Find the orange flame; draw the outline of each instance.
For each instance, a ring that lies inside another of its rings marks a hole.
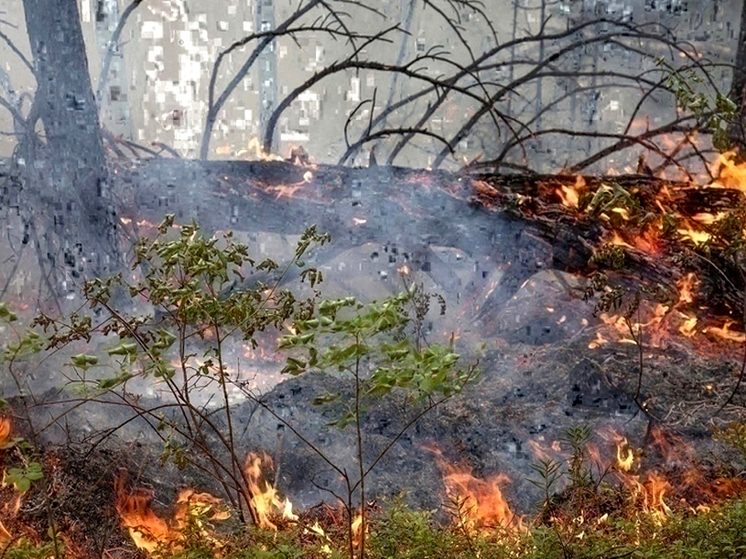
[[[719,221],[726,216],[726,212],[719,212],[715,214],[704,212],[693,214],[692,219],[697,222],[704,225],[711,225]]]
[[[692,303],[694,300],[694,293],[699,285],[699,281],[694,273],[690,272],[684,277],[678,280],[676,283],[677,288],[679,292],[679,303]]]
[[[719,179],[712,185],[746,192],[746,165],[736,163],[735,158],[736,154],[733,150],[720,155],[714,165],[714,170],[713,175],[717,175]]]
[[[236,153],[236,157],[246,156],[250,156],[252,151],[255,158],[261,161],[283,161],[283,158],[278,155],[271,154],[264,151],[261,141],[256,136],[250,139],[245,148],[239,149]],[[230,153],[231,149],[229,146],[226,153]],[[224,154],[217,150],[215,151],[219,154]]]
[[[351,531],[353,547],[356,549],[360,549],[362,542],[362,529],[363,519],[362,514],[358,512],[352,523],[350,527]],[[367,533],[367,524],[366,526],[366,535]]]
[[[286,519],[294,520],[298,518],[292,511],[292,505],[290,501],[281,499],[278,492],[270,482],[262,479],[263,469],[272,469],[272,459],[266,454],[249,453],[246,460],[245,469],[249,489],[252,495],[251,504],[257,516],[258,525],[263,528],[276,530],[278,526],[271,520],[271,516],[279,516]]]
[[[612,236],[608,243],[617,246],[621,246],[627,248],[634,248],[633,246],[626,242],[616,230],[612,232]]]
[[[185,489],[179,492],[173,518],[170,522],[156,514],[152,508],[154,491],[141,487],[127,490],[127,476],[124,472],[115,481],[115,492],[117,496],[115,506],[123,526],[128,529],[130,536],[137,547],[151,553],[161,548],[175,550],[180,549],[179,543],[185,530],[189,527],[197,529],[203,539],[218,548],[220,544],[210,533],[205,520],[224,520],[231,517],[221,500],[207,493],[199,493],[191,489]]]
[[[704,330],[705,332],[713,334],[725,340],[741,343],[746,342],[746,336],[744,333],[732,331],[730,328],[735,324],[735,321],[727,319],[722,327],[709,327]]]
[[[616,443],[616,465],[619,470],[624,472],[628,472],[631,470],[634,463],[634,452],[628,443],[626,437],[622,437],[622,439]]]
[[[696,327],[699,318],[687,315],[683,313],[679,313],[679,314],[683,321],[679,327],[679,332],[686,337],[692,338],[697,332]]]
[[[443,479],[447,496],[457,504],[457,521],[463,528],[484,530],[500,528],[518,531],[523,530],[522,519],[512,511],[509,505],[503,496],[500,486],[511,481],[505,474],[495,475],[483,480],[472,475],[471,469],[468,465],[458,466],[448,463],[443,456],[442,452],[435,446],[423,447],[435,455],[438,463],[443,473]]]
[[[155,514],[151,506],[154,499],[154,491],[143,488],[126,489],[125,476],[119,476],[115,481],[115,491],[117,495],[115,506],[123,526],[128,529],[130,536],[137,547],[153,553],[159,546],[167,546],[173,543],[179,536],[169,526],[165,520]]]
[[[560,185],[562,186],[555,191],[561,199],[563,205],[569,208],[575,209],[579,209],[579,196],[586,184],[583,176],[579,175],[576,178],[576,183],[572,186]]]
[[[710,240],[711,234],[706,232],[694,229],[691,225],[685,223],[685,227],[677,229],[678,234],[683,238],[691,240],[694,244],[698,245],[703,244]]]
[[[451,497],[465,504],[465,509],[461,511],[462,517],[460,521],[471,527],[478,527],[486,529],[501,527],[506,528],[517,528],[521,526],[521,520],[512,510],[502,494],[500,486],[511,481],[504,473],[483,480],[475,477],[467,470],[459,471],[455,469],[444,477],[447,493]]]
[[[649,473],[646,481],[642,486],[642,490],[644,499],[643,504],[643,510],[648,513],[661,522],[665,519],[665,517],[671,514],[671,509],[665,502],[663,498],[665,494],[671,487],[670,483],[663,476],[656,473]]]
[[[10,419],[4,416],[0,416],[0,448],[9,441],[10,437],[11,428],[11,424]]]

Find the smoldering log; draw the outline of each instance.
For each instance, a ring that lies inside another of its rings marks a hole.
[[[571,188],[580,180],[575,176],[551,175],[512,175],[435,172],[392,167],[350,168],[335,166],[300,166],[282,161],[194,161],[155,159],[133,165],[117,174],[122,197],[121,216],[158,223],[165,213],[174,213],[179,223],[195,219],[208,234],[219,230],[260,231],[299,236],[310,224],[331,235],[333,242],[315,256],[320,263],[349,248],[372,242],[394,246],[412,266],[437,276],[441,284],[448,284],[448,271],[434,259],[430,247],[439,246],[460,249],[470,256],[488,257],[505,271],[493,297],[493,305],[507,301],[525,280],[541,269],[556,269],[586,276],[600,268],[591,258],[612,232],[609,224],[595,217],[567,210],[558,194],[562,187]],[[632,285],[641,282],[661,285],[675,294],[675,281],[694,267],[700,273],[705,294],[718,313],[740,313],[742,279],[723,259],[682,261],[680,250],[695,251],[677,241],[662,239],[659,253],[652,255],[637,249],[626,250],[626,265],[614,275]],[[608,183],[633,192],[643,207],[656,208],[656,199],[665,193],[669,206],[685,217],[698,212],[718,213],[743,204],[743,193],[734,190],[696,187],[690,184],[635,174],[611,177],[581,177],[586,189],[593,191]],[[733,283],[738,289],[725,289],[725,282]],[[712,300],[713,293],[721,293],[716,302]],[[640,233],[631,226],[629,235]]]

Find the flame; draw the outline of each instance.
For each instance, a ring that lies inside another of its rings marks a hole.
[[[645,481],[641,483],[639,475],[631,475],[631,471],[640,465],[636,461],[636,455],[627,438],[612,428],[599,430],[599,434],[604,440],[614,441],[615,449],[614,465],[619,481],[630,489],[633,501],[641,502],[642,511],[646,514],[651,515],[656,522],[662,523],[672,511],[664,499],[665,494],[673,488],[667,479],[662,475],[656,472],[647,472]],[[682,445],[682,452],[688,452],[689,448],[678,438],[655,427],[650,430],[650,434],[653,439],[652,446],[657,447],[667,461],[671,458],[677,445]]]
[[[457,466],[447,463],[438,448],[425,448],[436,454],[438,462],[444,474],[443,479],[446,491],[446,495],[458,505],[457,522],[465,528],[486,530],[500,528],[515,530],[523,530],[521,518],[514,513],[503,496],[500,486],[511,481],[504,473],[492,476],[483,480],[472,475],[471,468],[467,466]]]
[[[712,174],[718,177],[713,186],[727,188],[746,192],[746,165],[735,163],[736,152],[730,151],[724,153],[719,156],[714,165]]]
[[[716,214],[701,212],[702,213],[697,213],[692,216],[691,215],[691,219],[701,224],[706,225],[711,225],[722,219],[727,215],[726,212],[719,212]]]
[[[736,322],[730,319],[726,319],[726,320],[722,327],[708,327],[704,329],[704,332],[713,334],[725,340],[732,341],[739,343],[742,343],[746,341],[746,336],[744,333],[731,331],[730,328]]]
[[[687,238],[697,245],[703,244],[710,240],[711,234],[706,232],[697,230],[692,227],[688,224],[685,225],[687,226],[677,229],[678,234],[683,238]]]
[[[363,518],[362,514],[358,512],[350,527],[352,538],[353,547],[356,549],[360,549],[362,542],[362,530]],[[367,525],[366,528],[367,531]]]
[[[10,440],[11,427],[11,423],[9,418],[0,415],[0,449]]]
[[[240,157],[248,154],[249,156],[253,150],[255,159],[262,161],[283,161],[283,158],[278,155],[270,154],[264,151],[261,142],[257,136],[250,139],[245,148],[240,149],[236,152],[236,156]],[[228,153],[230,152],[230,148],[228,148]]]
[[[447,496],[458,506],[456,521],[464,528],[486,530],[500,528],[516,531],[523,531],[522,519],[512,511],[508,503],[503,497],[500,486],[511,481],[505,474],[494,475],[483,480],[472,475],[472,470],[468,465],[456,466],[446,461],[440,449],[435,446],[425,446],[424,449],[434,454],[443,474],[443,479]]]
[[[609,340],[604,337],[598,330],[595,334],[595,339],[588,343],[588,349],[594,349],[609,343]]]
[[[270,517],[277,516],[290,520],[297,520],[297,516],[292,511],[292,505],[288,499],[282,500],[278,492],[270,482],[262,479],[263,469],[272,468],[272,459],[265,453],[249,453],[246,460],[245,469],[249,489],[252,495],[251,505],[257,516],[257,522],[260,527],[274,530],[278,529],[276,525]]]
[[[449,496],[465,504],[465,509],[461,511],[463,516],[460,521],[472,527],[491,528],[501,527],[506,528],[515,528],[521,526],[521,520],[512,511],[509,505],[502,495],[500,485],[511,481],[506,475],[500,474],[483,480],[475,477],[468,471],[454,471],[445,476],[444,480],[447,492]]]
[[[605,324],[614,328],[621,337],[619,340],[623,343],[635,343],[633,339],[628,336],[630,336],[629,327],[623,315],[610,315],[607,313],[602,313],[598,316]],[[641,325],[636,323],[631,326],[638,329]]]
[[[698,321],[697,317],[692,317],[687,315],[683,313],[679,313],[679,315],[683,320],[682,324],[679,327],[678,331],[686,337],[693,337],[696,333],[696,326]]]
[[[628,472],[631,470],[634,463],[634,452],[629,445],[626,437],[622,437],[621,440],[616,443],[616,465],[619,470],[624,472]]]
[[[635,248],[625,241],[621,236],[618,231],[612,231],[612,236],[608,243],[617,246],[621,246],[627,248]]]
[[[583,176],[579,175],[576,178],[576,183],[572,186],[560,185],[562,186],[555,191],[561,199],[562,204],[569,208],[575,209],[579,209],[579,196],[586,184]]]
[[[676,284],[679,294],[679,303],[692,303],[694,300],[693,292],[697,289],[699,282],[694,272],[690,272],[684,277],[678,280]]]
[[[653,472],[648,474],[647,481],[642,485],[644,499],[643,510],[661,522],[672,512],[670,508],[665,502],[663,498],[665,494],[671,487],[670,483],[663,476]]]
[[[660,231],[662,227],[659,222],[647,228],[641,233],[637,235],[633,238],[634,247],[641,251],[642,251],[651,255],[655,255],[661,252]]]
[[[154,499],[154,491],[143,488],[137,488],[130,490],[125,489],[126,479],[122,474],[115,481],[115,491],[117,495],[115,506],[123,526],[128,529],[130,536],[137,547],[148,552],[153,552],[160,546],[167,546],[173,543],[179,535],[169,527],[168,523],[154,512],[151,505]]]
[[[220,547],[220,542],[213,537],[206,521],[223,520],[229,518],[230,514],[221,500],[208,493],[199,493],[192,489],[181,490],[177,498],[173,520],[169,522],[155,513],[152,508],[154,497],[154,491],[142,487],[131,489],[126,488],[127,475],[123,473],[115,479],[115,492],[117,496],[115,506],[123,526],[128,529],[130,536],[137,547],[151,553],[161,548],[176,550],[180,549],[179,543],[184,533],[188,528],[195,529],[204,540],[215,547]]]

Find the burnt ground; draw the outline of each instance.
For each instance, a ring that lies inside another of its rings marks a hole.
[[[744,467],[743,459],[727,445],[712,440],[712,428],[746,416],[746,394],[740,389],[724,409],[720,409],[735,387],[740,367],[738,347],[702,337],[694,341],[674,333],[656,336],[655,345],[643,346],[643,375],[638,397],[640,347],[623,340],[623,335],[599,321],[588,321],[590,304],[551,288],[545,273],[524,286],[494,319],[496,335],[480,360],[481,377],[460,394],[424,416],[398,439],[394,437],[419,408],[402,393],[370,403],[364,415],[365,455],[370,462],[389,444],[393,446],[372,471],[367,483],[370,500],[403,495],[412,506],[429,510],[447,505],[441,460],[468,468],[477,479],[506,474],[512,481],[501,486],[509,503],[520,515],[534,512],[542,495],[529,480],[537,478],[531,466],[543,458],[569,459],[568,429],[587,424],[593,433],[588,447],[597,448],[602,459],[591,467],[595,476],[613,481],[613,472],[606,470],[616,451],[612,431],[627,437],[637,459],[636,476],[655,471],[679,482],[666,501],[693,508],[743,488],[739,480],[725,488],[718,479],[737,476]],[[47,480],[23,498],[19,517],[4,524],[14,533],[44,534],[51,514],[70,543],[92,551],[121,546],[131,550],[114,514],[114,478],[125,468],[135,485],[153,488],[154,507],[167,518],[178,488],[190,486],[220,494],[220,488],[206,476],[160,463],[163,445],[145,425],[132,420],[131,412],[118,406],[91,404],[71,409],[58,424],[41,435],[50,448],[43,458]],[[331,391],[350,395],[351,386],[342,378],[321,371],[286,380],[260,398],[276,415],[249,401],[232,410],[241,449],[268,452],[275,460],[277,486],[300,509],[310,509],[322,502],[335,504],[333,493],[344,494],[340,478],[305,442],[298,439],[277,416],[292,425],[332,462],[352,473],[355,467],[354,430],[328,425],[339,415],[340,407],[312,405],[315,398]],[[66,404],[31,407],[35,424],[58,413]],[[103,424],[124,424],[123,428],[101,441],[98,436]],[[551,303],[553,321],[536,321],[536,316]],[[609,343],[593,345],[601,331]],[[142,397],[140,406],[159,404]],[[699,473],[693,478],[688,472],[693,467]]]
[[[467,465],[478,479],[506,473],[513,482],[501,485],[506,498],[520,515],[535,511],[541,493],[528,481],[537,477],[530,467],[544,455],[561,461],[570,455],[565,432],[574,425],[592,426],[591,444],[598,447],[607,465],[614,453],[614,442],[604,435],[611,428],[627,436],[640,461],[638,474],[655,470],[680,483],[667,502],[693,507],[720,497],[714,479],[736,476],[745,464],[729,447],[711,440],[712,426],[741,416],[746,408],[746,396],[739,392],[725,410],[715,413],[734,385],[736,363],[702,356],[690,349],[673,345],[645,350],[641,401],[647,402],[648,414],[638,411],[633,396],[637,381],[637,348],[627,343],[588,349],[595,335],[592,328],[570,342],[533,345],[512,342],[499,350],[489,350],[481,361],[482,377],[463,393],[423,417],[395,443],[371,474],[367,487],[371,500],[403,494],[410,505],[429,510],[448,504],[436,447],[448,463]],[[119,525],[115,509],[114,478],[124,470],[129,471],[133,485],[153,488],[155,510],[167,519],[178,488],[192,486],[219,494],[219,488],[206,477],[160,464],[161,446],[143,430],[139,438],[125,431],[98,444],[66,444],[49,449],[42,458],[47,478],[23,497],[19,515],[4,516],[6,526],[15,536],[43,537],[52,518],[70,549],[79,549],[82,555],[99,555],[103,549],[120,549],[118,557],[133,556],[127,535]],[[317,455],[272,416],[248,403],[237,406],[234,415],[244,430],[241,444],[252,450],[264,450],[275,457],[279,487],[299,509],[311,509],[320,502],[335,503],[328,491],[342,492],[340,480]],[[311,403],[315,397],[331,391],[347,390],[340,378],[319,372],[286,380],[264,396],[264,402],[303,433],[327,458],[352,472],[355,464],[353,431],[327,425],[340,411]],[[369,460],[385,447],[416,408],[408,399],[396,396],[370,407],[365,416],[366,455]],[[65,423],[71,438],[111,418],[105,406],[71,412]],[[699,490],[686,483],[685,471],[697,468]],[[665,434],[667,445],[652,438],[651,426]],[[12,452],[6,454],[6,464],[15,461]],[[601,478],[604,464],[593,471]],[[715,489],[707,495],[704,489],[711,484]]]
[[[367,485],[370,498],[405,494],[411,506],[432,509],[447,503],[440,459],[467,467],[479,478],[505,474],[513,481],[502,486],[507,499],[520,514],[535,511],[540,495],[531,466],[541,458],[568,459],[567,429],[587,424],[593,433],[590,443],[603,455],[596,476],[602,476],[615,451],[612,430],[627,437],[638,458],[638,475],[655,470],[677,480],[690,465],[700,469],[699,484],[741,472],[744,460],[725,445],[712,440],[713,427],[746,417],[746,396],[743,388],[731,396],[741,368],[739,344],[718,341],[700,327],[694,340],[678,334],[674,307],[662,324],[645,326],[641,361],[640,347],[623,339],[626,335],[593,316],[593,304],[582,300],[583,280],[557,269],[584,268],[594,247],[585,245],[587,230],[564,252],[515,218],[484,211],[458,177],[458,196],[446,190],[434,198],[420,173],[399,177],[395,172],[358,170],[326,180],[323,169],[314,174],[322,189],[294,202],[274,191],[257,191],[251,181],[237,185],[215,171],[209,176],[195,163],[189,177],[168,178],[175,172],[169,166],[142,183],[140,204],[132,204],[133,218],[161,219],[163,211],[177,211],[180,221],[205,217],[209,232],[243,226],[256,245],[271,244],[266,231],[275,231],[275,240],[292,223],[295,235],[319,219],[338,233],[343,247],[317,258],[338,293],[378,298],[402,288],[394,272],[405,263],[412,266],[429,291],[444,291],[450,310],[443,326],[432,329],[431,337],[458,330],[460,350],[467,362],[483,341],[487,346],[480,360],[481,378],[456,397],[426,415],[397,440],[396,435],[419,408],[402,394],[370,403],[364,417],[365,457],[369,463],[390,444],[390,449],[373,470]],[[161,465],[163,441],[127,407],[90,403],[82,407],[59,402],[71,394],[51,391],[48,404],[30,406],[35,426],[51,424],[38,438],[48,451],[43,460],[48,483],[36,485],[22,502],[17,525],[6,515],[2,518],[8,529],[46,531],[51,514],[65,534],[81,534],[75,541],[95,551],[124,544],[126,537],[114,518],[113,478],[124,467],[135,483],[153,486],[156,507],[165,512],[180,486],[189,485],[219,494],[219,488],[206,476]],[[332,501],[343,488],[338,473],[282,422],[289,422],[330,461],[351,473],[355,467],[353,431],[329,426],[340,410],[311,404],[315,398],[329,392],[350,393],[350,386],[341,378],[319,371],[286,380],[260,397],[274,415],[252,402],[238,403],[233,410],[240,452],[264,451],[275,458],[278,487],[301,509]],[[554,207],[546,220],[576,230],[580,224]],[[684,484],[678,495],[690,505],[709,496]],[[37,376],[44,389],[59,383],[51,367]],[[144,407],[162,405],[157,395],[144,390],[137,403]],[[278,175],[276,182],[287,182],[287,166],[273,166]],[[19,399],[13,415],[25,417]],[[292,183],[302,184],[301,168]],[[372,194],[363,196],[368,180]],[[123,425],[109,436],[108,428]],[[677,278],[664,276],[669,285]]]

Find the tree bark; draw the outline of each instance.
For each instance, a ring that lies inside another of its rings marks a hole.
[[[37,81],[37,92],[28,122],[30,129],[39,128],[36,121],[43,123],[43,136],[40,142],[34,137],[26,137],[21,146],[26,172],[26,187],[30,196],[29,216],[44,230],[49,271],[58,281],[56,288],[72,288],[59,274],[64,269],[64,276],[101,276],[119,269],[121,260],[116,236],[117,224],[109,187],[109,176],[76,0],[24,0],[23,4]]]

